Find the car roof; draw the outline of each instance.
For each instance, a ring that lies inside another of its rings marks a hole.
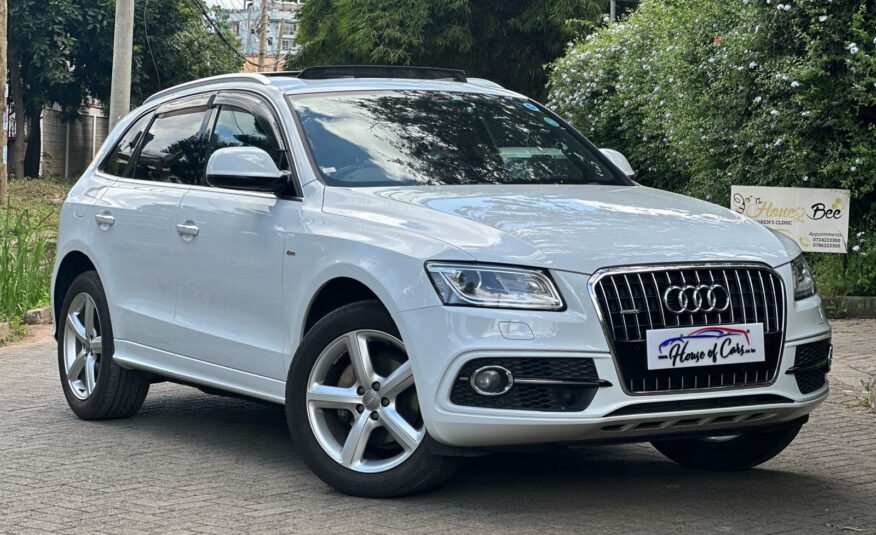
[[[288,94],[300,94],[322,92],[367,90],[409,90],[465,92],[504,95],[523,96],[506,89],[490,81],[470,78],[465,82],[442,80],[410,79],[404,78],[344,78],[309,80],[311,79],[287,78],[277,78],[275,83]]]
[[[437,79],[374,77],[301,78],[298,72],[277,72],[273,73],[246,73],[222,75],[191,81],[159,92],[147,98],[144,104],[154,103],[191,93],[195,90],[224,89],[235,86],[253,85],[272,88],[288,95],[346,91],[409,90],[476,93],[526,98],[522,95],[506,89],[491,81],[478,78],[465,78],[461,81],[446,79]]]

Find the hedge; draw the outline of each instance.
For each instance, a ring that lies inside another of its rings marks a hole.
[[[861,269],[834,278],[841,283],[831,293],[876,294],[876,46],[876,3],[872,0],[805,0],[780,2],[773,0],[642,0],[639,8],[619,23],[606,24],[581,41],[571,44],[565,55],[552,64],[548,104],[601,146],[620,149],[630,160],[644,184],[700,197],[727,206],[731,184],[850,189],[852,194],[850,256],[816,259],[832,270]]]

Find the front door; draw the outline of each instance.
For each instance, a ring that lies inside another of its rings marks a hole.
[[[191,235],[180,235],[180,261],[177,273],[178,297],[175,320],[180,331],[179,352],[188,357],[260,376],[284,380],[284,342],[288,327],[282,301],[284,248],[287,233],[302,229],[300,202],[278,198],[271,193],[210,187],[205,181],[203,187],[193,187],[183,198],[177,222],[189,229]],[[289,170],[289,160],[274,116],[265,103],[247,94],[220,94],[216,100],[208,135],[207,156],[218,148],[238,146],[258,146],[273,156],[280,169]]]

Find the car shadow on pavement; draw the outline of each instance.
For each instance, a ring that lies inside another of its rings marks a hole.
[[[485,514],[524,510],[537,514],[552,516],[597,509],[601,511],[615,510],[622,515],[624,509],[634,503],[638,514],[666,515],[668,511],[682,519],[688,512],[694,519],[704,508],[728,517],[741,513],[749,517],[768,516],[791,504],[828,507],[854,491],[830,479],[808,474],[802,459],[785,460],[781,457],[757,470],[725,473],[688,470],[665,459],[647,443],[610,446],[596,446],[547,453],[500,453],[464,460],[458,474],[445,485],[429,493],[402,499],[413,504],[438,500],[461,511],[475,509]],[[289,438],[282,406],[208,395],[170,385],[157,385],[139,414],[132,419],[100,423],[122,433],[135,435],[132,442],[148,437],[170,451],[197,451],[199,462],[222,463],[232,460],[240,470],[268,467],[273,476],[272,485],[285,479],[297,482],[309,479],[308,487],[319,492],[334,493],[309,473]],[[259,485],[258,474],[249,479],[249,485]],[[786,455],[793,456],[793,446]]]

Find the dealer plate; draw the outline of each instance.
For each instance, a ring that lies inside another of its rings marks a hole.
[[[762,323],[749,323],[723,326],[697,326],[652,330],[646,332],[647,360],[648,370],[688,368],[694,367],[762,362],[766,360],[763,329]]]

